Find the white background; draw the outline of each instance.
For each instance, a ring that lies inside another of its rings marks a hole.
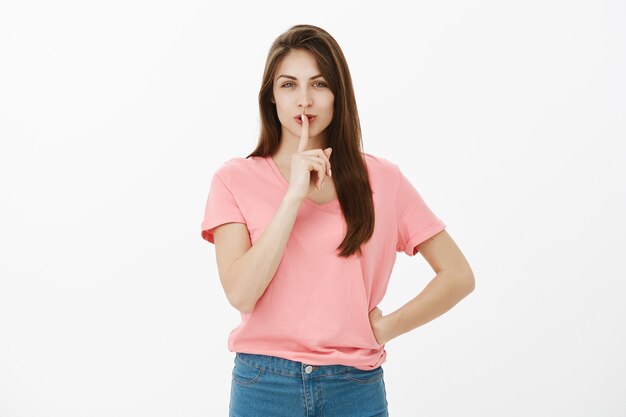
[[[228,304],[217,274],[214,246],[201,239],[200,226],[212,174],[226,159],[249,154],[256,144],[260,120],[257,100],[266,54],[274,38],[294,24],[307,23],[323,27],[338,41],[350,65],[363,131],[364,150],[397,163],[438,216],[470,262],[476,278],[476,290],[441,317],[389,342],[384,370],[391,416],[626,416],[626,315],[624,266],[626,194],[626,4],[622,1],[471,1],[365,3],[354,1],[215,3],[204,1],[30,1],[0,0],[0,416],[227,416],[234,353],[227,351],[227,335],[239,322],[239,313]],[[379,306],[386,315],[416,296],[434,275],[424,259],[399,253],[387,295]]]

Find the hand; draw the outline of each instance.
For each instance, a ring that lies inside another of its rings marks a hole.
[[[392,339],[391,332],[391,324],[389,320],[389,316],[383,316],[381,311],[377,306],[374,309],[370,311],[369,316],[370,324],[374,334],[376,341],[381,345],[385,344]]]
[[[300,199],[304,198],[317,189],[321,189],[326,175],[331,176],[331,167],[329,159],[332,151],[331,147],[324,150],[316,149],[306,150],[309,136],[309,125],[308,118],[302,113],[302,124],[301,135],[297,150],[292,156],[289,186],[289,191]],[[315,171],[316,177],[310,175],[311,171]]]

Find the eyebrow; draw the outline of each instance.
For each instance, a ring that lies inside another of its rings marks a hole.
[[[294,80],[297,80],[297,78],[293,76],[289,75],[282,74],[275,79],[277,80],[282,77]],[[316,78],[323,77],[323,76],[321,73],[314,76],[310,77],[310,80],[312,80]]]

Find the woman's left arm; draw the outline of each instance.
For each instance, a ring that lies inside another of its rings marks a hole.
[[[449,310],[461,300],[474,290],[475,284],[473,273],[465,257],[445,229],[417,246],[418,250],[430,265],[434,271],[436,275],[418,295],[399,309],[385,316],[381,315],[380,309],[376,308],[370,314],[373,331],[380,344],[384,344],[396,337],[412,330],[436,318]]]

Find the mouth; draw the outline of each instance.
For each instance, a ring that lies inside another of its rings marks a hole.
[[[306,116],[308,119],[309,123],[311,123],[316,119],[316,115],[306,115]],[[302,124],[302,122],[301,115],[298,115],[293,118],[300,124]]]

